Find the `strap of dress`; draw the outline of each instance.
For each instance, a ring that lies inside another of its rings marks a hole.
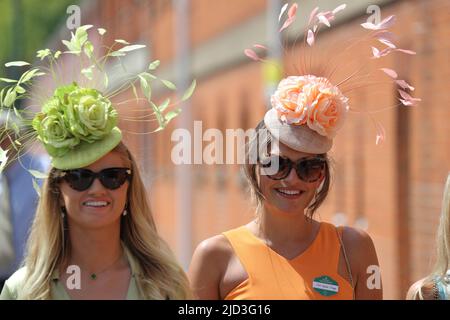
[[[338,227],[336,228],[337,232],[337,236],[341,245],[341,246],[345,261],[350,282],[352,288],[352,292],[353,300],[355,300],[355,289],[354,285],[353,278],[349,261],[344,244],[342,238],[343,231],[343,227]]]

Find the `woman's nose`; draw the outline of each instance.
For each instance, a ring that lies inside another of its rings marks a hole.
[[[95,178],[93,182],[88,191],[90,192],[88,193],[105,193],[106,191],[105,187],[102,185],[101,181],[97,178]]]
[[[284,180],[288,182],[294,183],[295,182],[301,181],[301,180],[298,176],[296,172],[295,168],[292,167],[288,175]]]

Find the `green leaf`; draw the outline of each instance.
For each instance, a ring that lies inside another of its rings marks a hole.
[[[19,146],[22,146],[22,144],[19,140],[15,140],[14,143]]]
[[[5,64],[5,67],[19,66],[17,67],[23,66],[30,65],[30,63],[23,61],[12,61],[14,62],[9,62]]]
[[[66,51],[63,53],[73,54],[79,56],[80,56],[81,52],[81,50],[75,50],[71,51]]]
[[[135,96],[136,100],[137,100],[139,99],[135,85],[132,83],[131,84],[132,88],[134,96]]]
[[[131,44],[130,43],[122,39],[115,39],[114,41],[121,44],[127,45]]]
[[[158,108],[158,109],[161,113],[165,111],[164,110],[168,107],[170,103],[170,99],[168,97]]]
[[[77,55],[80,55],[82,49],[85,44],[88,40],[88,37],[87,30],[91,28],[93,26],[91,25],[85,25],[76,29],[76,31],[74,35],[73,32],[70,41],[64,40],[62,40],[62,43],[70,50],[66,52]],[[88,52],[86,53],[88,56],[90,50],[88,47]]]
[[[126,56],[126,54],[122,52],[118,51],[115,51],[107,55],[113,57],[117,57]]]
[[[15,92],[19,94],[22,94],[26,92],[26,90],[22,87],[18,85],[14,87]]]
[[[108,87],[109,83],[109,79],[106,72],[105,71],[104,78],[104,85],[105,89]]]
[[[174,90],[176,90],[176,88],[175,84],[174,84],[171,82],[167,80],[161,80],[164,85],[169,89]]]
[[[106,32],[107,31],[103,28],[98,28],[97,30],[100,35],[103,36]]]
[[[162,114],[161,113],[160,109],[151,101],[150,100],[150,104],[154,112],[158,122],[160,126],[163,126],[164,124],[164,119]]]
[[[81,49],[80,46],[77,46],[76,43],[75,43],[71,41],[70,42],[66,40],[62,40],[62,43],[67,47],[69,51],[65,51],[68,53],[75,54],[75,55],[79,55],[81,53]]]
[[[160,64],[160,60],[156,60],[152,62],[151,62],[148,68],[148,70],[155,70]]]
[[[183,93],[182,101],[185,101],[191,97],[196,87],[196,80],[194,79],[191,84],[189,88],[185,91],[184,95]]]
[[[69,49],[67,50],[71,50],[71,43],[70,42],[66,40],[62,40],[62,43]]]
[[[166,121],[166,125],[167,124],[173,119],[178,116],[181,112],[181,110],[179,107],[178,109],[168,112],[164,117]]]
[[[49,176],[45,173],[35,170],[28,170],[35,178],[40,179],[47,179],[48,177]]]
[[[2,82],[11,83],[15,83],[18,81],[16,80],[5,78],[0,78],[1,83]]]
[[[153,80],[157,79],[157,77],[149,73],[145,72],[140,75],[142,75],[146,77],[147,81],[151,82]]]
[[[18,84],[27,82],[33,78],[39,76],[45,75],[46,74],[42,72],[38,72],[41,71],[37,68],[26,71],[24,74],[23,72],[23,74],[19,80]]]
[[[92,57],[93,51],[94,51],[94,47],[92,43],[90,41],[86,41],[84,45],[84,52],[89,59],[93,58]]]
[[[151,99],[151,88],[147,80],[144,75],[139,75],[141,89],[145,97],[149,100]]]
[[[49,49],[45,49],[37,51],[37,53],[36,57],[41,59],[41,61],[46,57],[50,55],[51,55],[51,50]]]
[[[13,130],[16,135],[19,135],[20,131],[19,127],[18,127],[17,123],[13,122],[12,121],[11,126]]]
[[[15,107],[13,107],[14,112],[17,118],[21,120],[23,119],[22,115],[21,115],[19,110]]]
[[[143,76],[149,83],[153,80],[157,78],[153,75],[149,73],[145,72],[144,72],[139,75]]]
[[[8,150],[3,150],[0,146],[0,174],[2,173],[5,167],[8,160],[8,155],[7,157]]]
[[[93,25],[84,25],[79,27],[78,26],[77,31],[80,30],[85,32],[93,27]]]
[[[4,99],[3,104],[4,106],[9,108],[10,107],[13,105],[16,99],[17,95],[15,90],[13,89],[15,88],[9,88]]]
[[[54,57],[56,59],[58,59],[61,54],[61,50],[60,52],[59,50],[55,52]]]
[[[80,26],[80,27],[76,29],[75,35],[74,39],[76,44],[81,48],[85,43],[88,39],[88,37],[87,30],[91,28],[93,26],[91,25],[83,25],[85,26]]]
[[[81,72],[87,79],[92,80],[93,80],[93,70],[95,66],[93,65],[92,65],[87,68],[82,69]]]
[[[40,198],[41,194],[40,188],[38,184],[35,179],[32,179],[32,183],[34,189]]]
[[[6,87],[4,87],[0,92],[0,108],[3,107],[3,103],[4,99],[3,96],[6,89]]]
[[[147,46],[144,45],[128,45],[130,46],[126,46],[118,50],[120,52],[128,52],[144,48]]]

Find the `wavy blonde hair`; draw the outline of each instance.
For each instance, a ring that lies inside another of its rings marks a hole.
[[[450,265],[450,191],[450,174],[449,172],[445,185],[442,203],[441,213],[437,235],[437,258],[431,274],[412,285],[407,294],[406,299],[411,300],[418,300],[416,299],[424,300],[424,294],[423,289],[431,287],[435,278],[437,277],[441,279],[446,275]]]
[[[135,278],[142,298],[147,299],[192,299],[187,276],[179,265],[167,244],[158,234],[151,212],[146,191],[138,170],[136,162],[124,144],[120,143],[113,151],[118,153],[132,169],[133,176],[128,191],[128,214],[121,217],[121,239],[138,262],[140,269],[140,276]],[[28,242],[27,255],[24,261],[26,272],[24,282],[18,293],[18,299],[51,299],[51,274],[60,267],[68,257],[70,250],[70,242],[64,222],[61,218],[61,210],[59,202],[60,195],[57,176],[58,170],[53,168],[45,182]]]

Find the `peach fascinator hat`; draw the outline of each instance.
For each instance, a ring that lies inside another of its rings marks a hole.
[[[329,152],[333,145],[333,139],[344,124],[350,109],[349,100],[340,89],[339,85],[351,78],[354,74],[349,76],[337,85],[333,84],[327,77],[316,75],[312,72],[305,72],[304,74],[287,76],[279,82],[277,89],[271,96],[270,101],[271,107],[264,116],[264,124],[271,133],[273,137],[294,150],[314,154],[321,154]],[[377,24],[367,22],[360,25],[369,33],[362,39],[356,38],[357,44],[363,40],[374,40],[386,47],[380,50],[372,45],[372,56],[368,56],[367,61],[360,61],[361,65],[367,64],[372,60],[379,59],[393,52],[397,51],[404,54],[415,55],[413,51],[398,48],[393,42],[393,34],[388,30],[395,22],[395,16],[390,16]],[[311,12],[304,36],[304,48],[313,47],[319,30],[322,25],[330,27],[338,12],[345,10],[347,5],[343,4],[331,11],[324,11],[320,12],[318,7]],[[414,91],[413,87],[403,80],[398,79],[397,73],[393,69],[381,68],[385,75],[399,87],[400,101],[398,105],[411,106],[416,105],[421,99],[411,97],[407,91]],[[287,16],[279,32],[285,30],[295,21],[298,7],[297,3],[292,3],[288,10],[288,3],[282,7],[279,17],[279,23],[285,15]],[[376,143],[377,145],[384,140],[384,128],[371,117],[377,130]],[[246,49],[245,54],[254,61],[269,62],[259,56],[254,49]],[[256,43],[253,48],[267,50],[266,46]]]

